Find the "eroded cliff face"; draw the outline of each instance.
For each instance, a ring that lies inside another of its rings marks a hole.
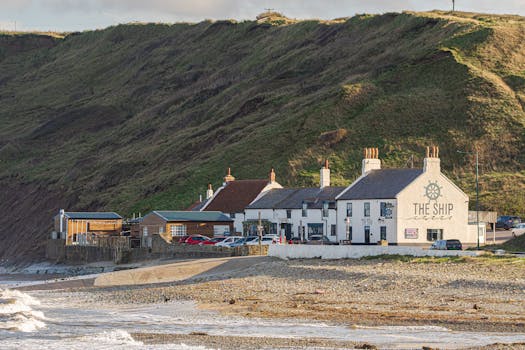
[[[439,13],[435,12],[361,16],[330,22],[307,21],[235,22],[225,21],[169,25],[123,25],[92,32],[78,33],[61,38],[0,36],[0,254],[3,259],[33,259],[43,256],[43,242],[60,207],[70,210],[112,210],[123,214],[154,209],[180,209],[195,201],[209,182],[218,187],[228,166],[237,178],[264,178],[272,166],[281,185],[318,185],[318,167],[326,157],[331,161],[333,185],[346,185],[359,175],[362,147],[378,147],[384,167],[404,167],[412,156],[416,166],[420,166],[426,145],[440,144],[443,169],[468,193],[473,194],[473,159],[455,152],[478,148],[482,162],[482,207],[512,213],[524,211],[525,174],[521,167],[525,160],[525,120],[523,106],[525,91],[525,21],[519,17]]]

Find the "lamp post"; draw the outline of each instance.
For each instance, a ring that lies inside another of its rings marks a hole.
[[[476,184],[476,215],[477,235],[477,249],[478,251],[480,247],[479,236],[479,154],[477,150],[475,152],[459,151],[459,150],[456,152],[463,154],[475,154],[476,162],[476,174],[475,178]]]

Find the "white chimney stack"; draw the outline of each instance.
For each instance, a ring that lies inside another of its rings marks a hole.
[[[365,148],[364,151],[364,158],[362,162],[362,175],[364,175],[372,170],[377,170],[381,169],[381,162],[378,156],[379,154],[378,148]]]
[[[213,198],[214,192],[212,188],[212,184],[210,183],[209,182],[208,187],[206,194],[206,199],[210,199],[212,196]]]
[[[439,147],[435,146],[431,146],[433,147],[427,147],[426,150],[426,156],[424,160],[424,164],[423,171],[426,172],[440,173],[440,164],[439,151]]]
[[[324,166],[321,168],[320,173],[320,188],[322,189],[326,187],[330,187],[330,173],[329,164],[328,160],[325,160]]]
[[[60,233],[64,232],[63,227],[65,212],[65,210],[64,209],[60,209],[59,212],[59,225]]]

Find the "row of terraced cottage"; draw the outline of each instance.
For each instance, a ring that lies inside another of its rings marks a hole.
[[[306,240],[313,235],[324,235],[333,241],[355,244],[375,244],[379,242],[397,245],[426,245],[438,239],[459,239],[465,244],[472,244],[485,241],[485,225],[468,224],[468,196],[441,172],[438,147],[427,148],[423,168],[382,169],[377,148],[365,149],[361,176],[347,187],[335,187],[330,185],[330,168],[327,160],[320,170],[320,186],[313,188],[285,188],[278,183],[273,168],[268,179],[236,180],[229,169],[222,186],[214,192],[209,184],[205,199],[195,204],[186,211],[154,211],[140,218],[123,223],[122,217],[115,213],[86,213],[61,211],[55,218],[55,234],[64,237],[67,245],[88,245],[99,236],[128,234],[147,247],[153,236],[158,235],[168,242],[176,241],[178,237],[193,234],[219,236],[232,234],[255,235],[260,221],[265,234],[279,234],[285,241],[295,237]]]

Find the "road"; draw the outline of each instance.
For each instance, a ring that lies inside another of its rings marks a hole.
[[[496,229],[495,236],[495,243],[497,244],[501,244],[513,238],[511,231],[512,230]],[[494,242],[494,234],[492,230],[487,230],[486,236],[487,244],[493,244]]]

